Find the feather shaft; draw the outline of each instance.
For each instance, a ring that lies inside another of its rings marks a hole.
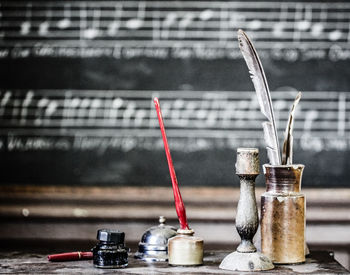
[[[298,104],[301,98],[301,92],[299,92],[296,97],[292,106],[288,120],[287,125],[285,132],[285,137],[283,145],[282,160],[282,165],[291,165],[293,162],[293,134],[292,136],[295,115],[294,115],[296,107]]]
[[[266,143],[269,162],[273,165],[281,165],[281,160],[278,137],[274,115],[270,92],[264,71],[258,55],[252,43],[244,31],[238,29],[238,34],[239,46],[241,51],[249,70],[250,76],[252,80],[257,96],[261,111],[268,121],[263,122],[264,138]]]

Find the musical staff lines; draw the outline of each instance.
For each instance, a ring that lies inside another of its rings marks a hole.
[[[15,1],[2,1],[0,8],[0,49],[11,49],[16,46],[34,48],[41,44],[51,48],[73,47],[100,47],[104,48],[129,47],[163,48],[170,49],[174,47],[205,47],[219,49],[227,49],[226,57],[232,57],[230,50],[237,48],[236,35],[236,29],[242,28],[249,32],[258,48],[267,50],[276,49],[294,49],[305,51],[318,49],[329,50],[335,45],[339,46],[344,51],[350,51],[350,2],[268,2],[260,1],[256,2],[218,1],[134,1],[99,1],[75,0],[68,3],[60,1]],[[51,55],[59,55],[59,50]],[[39,51],[32,51],[34,56]],[[109,55],[114,56],[111,50]],[[350,58],[349,52],[346,58]]]
[[[166,122],[169,138],[225,140],[232,139],[243,141],[251,140],[254,146],[261,144],[261,122],[265,120],[261,115],[256,97],[253,92],[228,92],[140,91],[94,91],[72,90],[63,92],[58,90],[2,90],[0,94],[0,117],[1,121],[0,136],[12,135],[23,136],[43,136],[60,137],[64,136],[109,137],[120,138],[124,137],[151,138],[155,139],[159,138],[159,131],[154,113],[154,109],[150,103],[153,96],[159,93],[162,104],[163,115]],[[317,144],[332,141],[333,146],[343,144],[340,148],[350,149],[350,100],[346,92],[304,92],[302,101],[298,110],[295,122],[294,138],[299,142],[304,142],[305,150],[312,148],[313,140],[317,140]],[[291,92],[272,92],[278,128],[280,135],[284,132],[289,110],[295,93]],[[320,149],[327,149],[326,145]]]

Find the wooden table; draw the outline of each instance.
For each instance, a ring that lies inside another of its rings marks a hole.
[[[170,267],[165,263],[148,264],[144,262],[134,259],[132,254],[129,255],[129,266],[124,269],[99,269],[92,266],[92,261],[51,262],[48,262],[45,254],[17,252],[0,252],[0,273],[52,274],[109,274],[115,273],[122,274],[250,274],[246,272],[235,272],[225,271],[218,268],[221,261],[230,251],[214,251],[205,253],[204,265],[199,267]],[[320,251],[313,251],[311,257],[307,258],[306,264],[296,265],[278,265],[274,270],[263,272],[257,272],[253,274],[346,274],[350,273],[335,260],[332,252]]]

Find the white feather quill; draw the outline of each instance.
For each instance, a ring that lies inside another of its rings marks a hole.
[[[264,138],[266,143],[267,153],[270,164],[275,165],[281,165],[281,158],[280,154],[278,137],[271,98],[269,89],[265,74],[261,63],[257,53],[252,43],[244,31],[238,29],[238,35],[239,45],[240,49],[248,67],[252,81],[254,85],[256,92],[261,111],[268,120],[262,123],[264,134]]]
[[[282,165],[291,165],[293,162],[293,134],[292,136],[294,121],[294,117],[295,109],[301,98],[301,92],[299,92],[296,97],[291,109],[286,129],[285,134],[285,138],[283,146],[282,159]]]

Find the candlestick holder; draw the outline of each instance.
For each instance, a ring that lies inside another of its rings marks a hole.
[[[254,271],[269,270],[274,268],[274,266],[268,257],[257,251],[257,250],[253,243],[253,238],[256,233],[259,224],[255,193],[255,180],[259,173],[259,166],[258,149],[254,148],[238,148],[237,152],[236,173],[240,179],[240,196],[237,209],[236,222],[236,229],[241,238],[241,242],[236,251],[226,256],[219,266],[219,268],[227,270],[250,271]]]

